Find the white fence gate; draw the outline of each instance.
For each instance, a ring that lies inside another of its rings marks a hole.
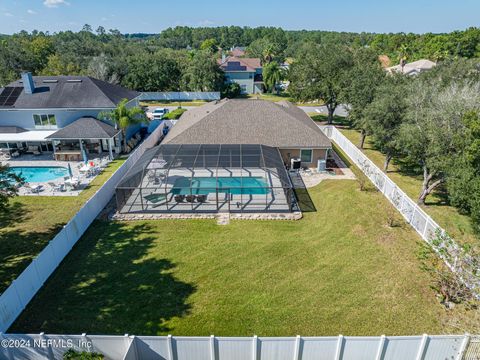
[[[141,336],[69,335],[0,335],[0,340],[4,346],[0,347],[0,359],[28,359],[32,360],[49,359],[61,359],[64,352],[70,348],[80,351],[96,352],[104,355],[107,360],[141,360],[145,359],[174,360],[328,360],[462,360],[467,351],[470,335],[410,336],[351,337],[347,336],[329,337],[214,337]],[[478,357],[465,357],[469,360],[478,360]]]
[[[417,232],[434,250],[450,269],[457,274],[468,287],[475,293],[477,297],[480,297],[480,264],[452,239],[446,233],[429,215],[410,198],[380,169],[359,149],[351,142],[337,129],[333,126],[320,126],[321,130],[341,148],[346,154],[362,171],[402,215],[405,219]]]
[[[104,184],[82,207],[78,212],[49,243],[32,262],[11,284],[0,296],[0,332],[5,332],[15,320],[76,243],[113,196],[117,184],[126,173],[147,149],[153,147],[163,135],[163,127],[171,124],[166,120],[141,144]]]

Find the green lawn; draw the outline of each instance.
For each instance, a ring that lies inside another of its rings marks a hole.
[[[469,217],[465,215],[460,214],[456,208],[447,204],[445,198],[441,192],[436,192],[427,198],[426,204],[423,208],[438,224],[445,228],[450,235],[461,243],[467,243],[478,246],[480,245],[480,238],[475,234]],[[389,166],[388,176],[415,201],[418,197],[421,189],[422,177],[409,174],[399,171],[399,168],[395,162]],[[383,168],[384,160],[384,155],[375,149],[367,137],[364,152],[378,167]],[[357,146],[360,141],[360,133],[352,129],[342,127],[340,129],[345,136]]]
[[[446,324],[451,320],[463,321],[465,315],[458,306],[448,314],[436,299],[429,273],[423,271],[416,255],[423,244],[414,231],[400,221],[399,226],[391,228],[386,225],[386,210],[390,205],[379,192],[360,192],[356,181],[328,180],[309,191],[318,212],[307,213],[301,221],[232,221],[230,225],[220,226],[210,220],[171,220],[124,222],[96,221],[9,331],[24,333],[75,333],[208,335],[243,336],[256,334],[265,336],[322,335],[388,335],[454,332],[460,331]]]
[[[0,213],[0,294],[4,291],[15,278],[28,266],[31,261],[48,243],[62,227],[101,186],[125,160],[115,160],[99,175],[94,179],[88,187],[77,197],[20,196],[11,200],[9,209]]]

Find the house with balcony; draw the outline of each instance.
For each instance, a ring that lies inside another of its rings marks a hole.
[[[225,57],[225,56],[218,60],[220,68],[225,72],[225,80],[228,84],[234,82],[239,84],[241,89],[242,94],[254,94],[263,93],[264,89],[264,86],[262,74],[262,67],[260,59],[256,58],[247,58],[232,56]]]
[[[0,150],[12,154],[52,152],[56,160],[76,161],[87,158],[89,153],[98,154],[107,153],[112,157],[121,151],[122,132],[106,119],[99,119],[98,115],[102,112],[107,112],[115,108],[121,100],[127,98],[129,102],[128,106],[137,106],[139,93],[88,76],[33,76],[29,73],[24,73],[20,79],[0,89]],[[139,126],[127,129],[127,139],[131,137],[139,130]]]

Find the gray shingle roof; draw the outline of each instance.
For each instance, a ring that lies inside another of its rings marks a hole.
[[[0,126],[0,133],[7,134],[20,133],[27,132],[27,130],[23,128],[15,126]]]
[[[129,90],[117,85],[113,85],[100,80],[85,76],[33,76],[36,90],[33,94],[26,94],[23,90],[13,106],[8,108],[27,109],[75,108],[113,108],[124,98],[131,100],[140,95],[138,92]],[[23,87],[22,80],[18,80],[8,85],[11,87]]]
[[[121,131],[112,126],[92,117],[84,117],[77,120],[47,137],[47,139],[54,139],[58,140],[63,139],[105,139],[113,137]]]
[[[244,100],[234,99],[209,103],[203,106],[185,112],[174,127],[170,131],[162,143],[181,144],[261,144],[274,147],[285,148],[331,148],[331,142],[308,115],[296,106],[288,102],[275,103],[261,100]]]

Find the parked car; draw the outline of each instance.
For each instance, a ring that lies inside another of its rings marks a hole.
[[[164,119],[165,115],[170,111],[166,108],[156,108],[152,113],[154,121],[155,120],[160,120]]]

